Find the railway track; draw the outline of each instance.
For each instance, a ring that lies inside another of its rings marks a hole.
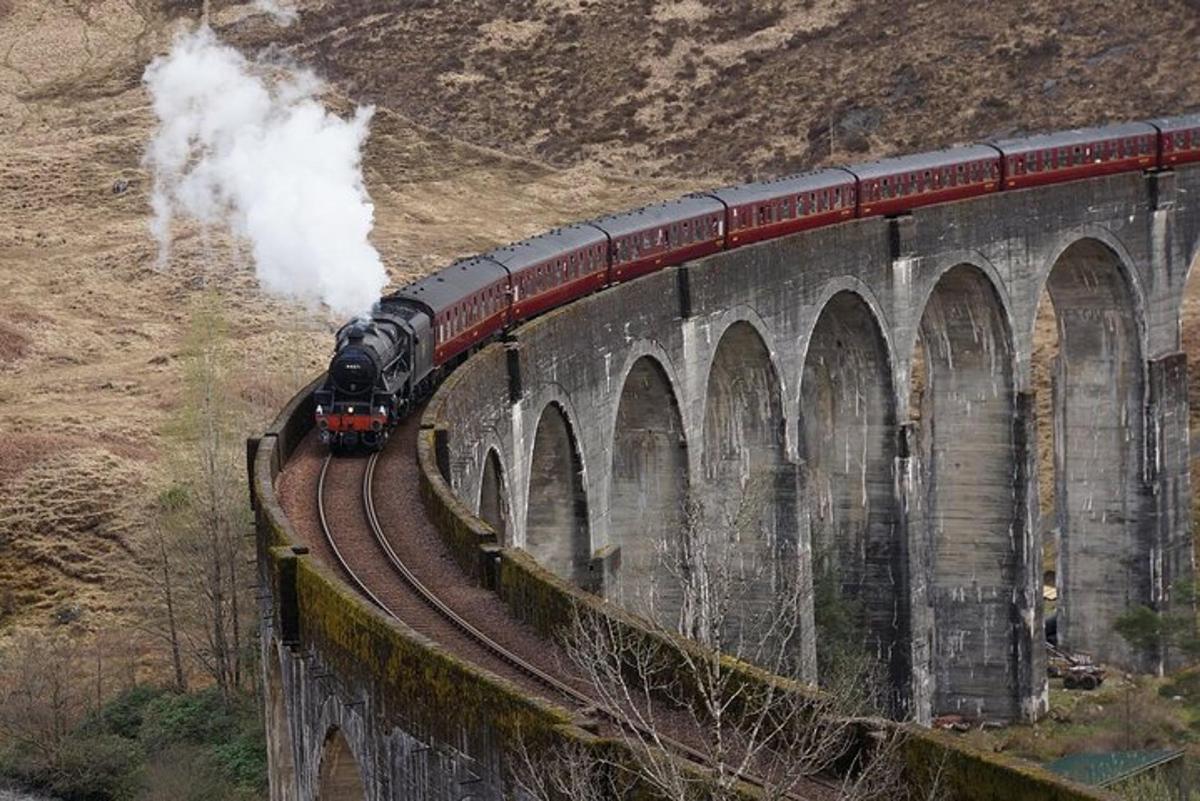
[[[638,729],[603,708],[594,698],[550,674],[498,643],[448,606],[401,559],[386,537],[375,507],[373,491],[375,470],[381,455],[377,452],[368,457],[362,480],[363,510],[376,544],[383,552],[391,566],[409,588],[440,616],[462,634],[517,671],[582,708],[593,709],[617,726]],[[322,533],[340,567],[351,582],[361,593],[388,615],[398,620],[404,620],[376,594],[351,566],[340,548],[327,518],[324,499],[327,472],[334,457],[327,455],[322,465],[317,485],[317,510]],[[702,752],[682,742],[655,732],[654,737],[690,761],[706,766],[709,760]],[[807,777],[808,781],[826,790],[837,789],[833,783],[817,777]],[[741,780],[756,787],[764,787],[765,783],[756,777],[746,774]],[[805,801],[804,795],[784,794],[784,798]],[[651,733],[643,729],[641,733],[647,736]]]

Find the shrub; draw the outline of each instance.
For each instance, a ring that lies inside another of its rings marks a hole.
[[[225,743],[217,745],[214,749],[214,756],[224,775],[239,786],[251,789],[265,790],[267,781],[267,754],[265,734],[261,726],[244,728],[237,736]]]
[[[139,735],[146,706],[163,694],[163,690],[147,685],[138,685],[124,691],[103,706],[100,711],[90,716],[81,727],[84,732],[95,732],[111,734],[130,739],[136,739]]]
[[[144,755],[136,742],[113,734],[77,735],[68,740],[60,754],[57,765],[50,769],[43,785],[54,794],[68,801],[125,801],[134,797],[141,785],[142,769]]]
[[[227,737],[235,727],[233,711],[225,704],[215,687],[198,692],[185,694],[166,693],[150,701],[145,707],[138,737],[149,751],[156,751],[173,743],[189,743],[200,744],[217,742]]]

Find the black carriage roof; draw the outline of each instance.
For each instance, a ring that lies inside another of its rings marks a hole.
[[[709,197],[688,196],[674,200],[647,206],[627,212],[595,219],[591,223],[614,237],[630,234],[707,214],[724,212],[724,206],[718,201]]]
[[[1196,128],[1200,128],[1200,113],[1193,113],[1191,114],[1166,118],[1157,118],[1147,121],[1151,124],[1157,127],[1164,132],[1172,132]]]
[[[725,187],[694,195],[695,196],[713,196],[731,205],[738,205],[794,195],[854,183],[854,176],[842,169],[826,169],[823,170],[791,175],[771,180]]]
[[[554,258],[564,253],[593,245],[606,243],[607,239],[602,231],[589,225],[575,224],[544,233],[528,239],[506,245],[484,254],[480,257],[490,259],[503,265],[511,271],[516,271]]]
[[[852,165],[846,168],[861,179],[872,179],[930,169],[938,169],[959,164],[989,159],[996,159],[1000,157],[995,149],[986,145],[968,145],[924,153],[888,158],[862,164]]]
[[[1140,136],[1157,133],[1152,126],[1143,122],[1134,122],[1075,129],[1066,131],[997,140],[990,140],[992,144],[1007,154],[1084,144],[1105,140]]]
[[[506,269],[492,260],[479,256],[475,256],[460,260],[433,274],[408,285],[389,295],[387,299],[406,299],[421,303],[437,314],[474,293],[492,285],[497,281],[506,278],[508,274]]]

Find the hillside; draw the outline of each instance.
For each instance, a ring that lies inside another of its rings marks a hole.
[[[378,105],[366,154],[366,182],[376,207],[375,241],[394,281],[421,274],[459,256],[569,220],[720,182],[1026,130],[1178,112],[1200,106],[1200,90],[1193,82],[1200,8],[1181,2],[1142,4],[1118,13],[1099,1],[969,4],[945,0],[896,5],[878,0],[789,3],[604,0],[439,3],[329,2],[301,3],[298,22],[283,29],[248,4],[212,3],[210,20],[220,36],[251,54],[267,49],[313,67],[330,82],[327,101],[343,111],[363,101]],[[157,271],[148,230],[148,177],[140,162],[154,123],[140,77],[149,59],[169,46],[172,32],[196,23],[195,3],[0,0],[0,281],[0,626],[50,626],[58,618],[95,632],[126,620],[130,609],[122,578],[164,455],[162,432],[179,403],[180,348],[192,299],[206,290],[218,292],[249,367],[241,392],[259,403],[263,419],[325,359],[334,320],[259,293],[244,250],[220,235],[180,229],[169,269]]]

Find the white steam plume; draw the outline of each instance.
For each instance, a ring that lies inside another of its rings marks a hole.
[[[373,207],[363,183],[360,153],[374,109],[360,107],[348,121],[328,112],[315,96],[321,84],[310,71],[290,71],[280,80],[268,82],[265,69],[219,41],[207,26],[178,38],[169,54],[155,59],[143,74],[160,124],[145,157],[154,174],[152,231],[159,244],[159,264],[166,264],[172,217],[186,214],[205,224],[222,224],[250,241],[258,280],[267,291],[308,302],[322,301],[336,313],[348,316],[369,311],[387,281],[386,272],[368,237],[373,224]]]

